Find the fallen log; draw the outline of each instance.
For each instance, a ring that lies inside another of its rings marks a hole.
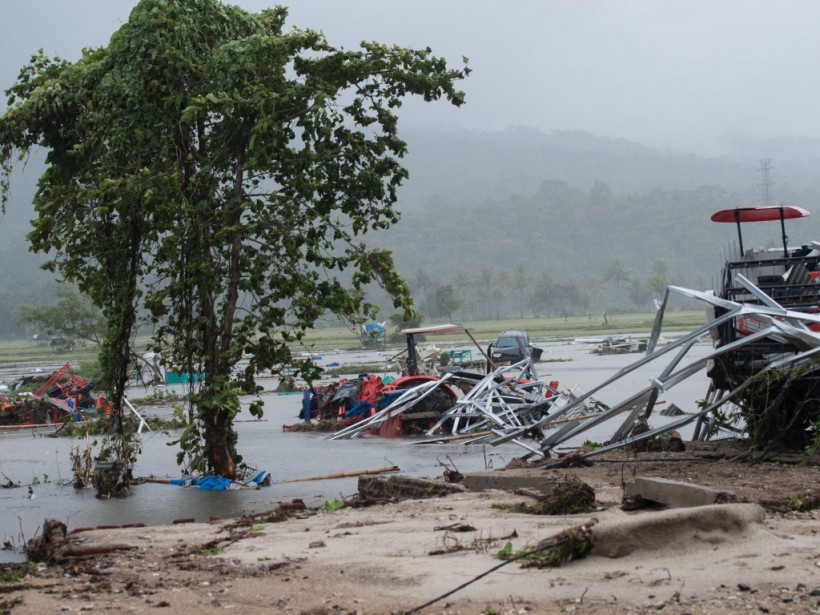
[[[398,466],[391,466],[369,469],[343,472],[321,475],[310,477],[291,479],[280,481],[278,483],[306,482],[304,481],[323,480],[360,476],[364,475],[379,474],[401,471]]]
[[[12,430],[35,429],[57,428],[63,426],[63,422],[57,422],[53,423],[32,423],[8,425],[0,425],[0,430]],[[78,425],[87,422],[85,421],[75,423]]]
[[[133,482],[142,482],[164,484],[170,484],[172,479],[163,478],[145,477],[141,477],[139,478],[135,478]]]

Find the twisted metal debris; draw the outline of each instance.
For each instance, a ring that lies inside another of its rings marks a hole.
[[[736,279],[760,304],[737,302],[717,297],[711,293],[670,286],[657,313],[645,355],[585,393],[557,390],[557,383],[548,384],[538,378],[531,357],[513,365],[500,367],[485,376],[455,373],[407,390],[395,401],[375,415],[333,435],[332,439],[354,437],[407,410],[440,386],[454,386],[466,391],[426,434],[431,438],[479,443],[495,446],[510,442],[526,450],[525,458],[549,456],[556,447],[611,420],[615,425],[603,447],[583,452],[581,456],[588,457],[632,444],[695,423],[694,439],[706,439],[718,424],[716,410],[736,398],[752,381],[747,378],[731,389],[723,389],[710,385],[700,409],[657,427],[634,433],[636,423],[647,424],[656,409],[660,395],[700,372],[720,357],[748,345],[766,341],[795,348],[796,352],[780,352],[769,358],[759,371],[800,367],[810,373],[820,369],[815,360],[820,350],[820,335],[808,327],[813,324],[820,325],[820,315],[794,311],[784,308],[740,274]],[[664,315],[671,292],[702,301],[717,315],[701,326],[670,343],[658,346]],[[754,319],[760,329],[693,359],[689,355],[694,346],[704,338],[713,337],[721,324],[740,319]],[[595,400],[594,396],[634,371],[648,365],[653,366],[653,374],[646,387],[608,408]]]
[[[807,373],[816,372],[820,367],[815,361],[820,349],[820,334],[809,328],[809,324],[820,324],[820,315],[785,309],[748,280],[738,275],[737,280],[750,294],[763,304],[742,303],[720,298],[709,292],[702,292],[674,286],[668,288],[657,314],[645,356],[620,370],[602,383],[581,395],[564,395],[537,405],[543,414],[537,421],[525,424],[499,419],[491,428],[491,434],[482,438],[483,443],[495,446],[507,442],[518,444],[528,451],[527,456],[546,456],[559,445],[609,421],[619,420],[604,446],[582,453],[583,457],[593,456],[657,436],[695,422],[694,439],[706,439],[718,425],[716,410],[735,399],[753,381],[749,377],[731,389],[723,389],[710,385],[701,408],[696,412],[633,435],[634,426],[640,421],[646,423],[654,412],[660,395],[703,370],[719,357],[751,344],[767,341],[796,348],[797,352],[780,352],[771,357],[757,373],[775,369],[802,368]],[[719,315],[677,340],[661,347],[657,346],[670,291],[705,302]],[[650,364],[658,366],[656,376],[650,378],[648,386],[616,404],[600,412],[584,413],[594,395],[638,369]],[[719,325],[740,318],[753,318],[761,325],[758,331],[716,348],[706,355],[685,362],[695,344],[708,336],[714,336]],[[533,443],[523,442],[524,436],[531,436]],[[471,408],[480,410],[480,404],[471,404]]]

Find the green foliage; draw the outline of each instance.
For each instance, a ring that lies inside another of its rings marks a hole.
[[[114,419],[111,415],[104,414],[95,418],[91,418],[79,423],[69,420],[65,422],[61,428],[46,437],[84,437],[88,435],[106,435],[111,433]],[[170,420],[157,416],[143,416],[145,422],[152,431],[161,431],[166,432],[186,426],[186,419],[184,415],[174,415]],[[135,435],[140,421],[131,414],[123,423],[123,435]]]
[[[521,559],[523,568],[532,568],[559,567],[575,559],[584,558],[591,550],[593,545],[591,534],[583,528],[571,528],[556,536],[544,539],[534,546],[526,546],[515,552],[509,542],[498,554],[499,559],[506,560],[517,558]]]
[[[96,459],[96,463],[92,481],[97,491],[97,497],[103,499],[128,495],[132,476],[132,470],[141,451],[141,440],[136,432],[120,430],[111,430],[101,438],[101,446]]]
[[[799,510],[803,508],[804,502],[803,504],[803,499],[799,496],[794,496],[788,499],[787,504],[788,508],[795,510]]]
[[[141,0],[105,49],[88,49],[75,64],[36,54],[9,91],[9,108],[0,121],[0,161],[7,176],[15,156],[38,144],[49,148],[48,164],[37,195],[32,248],[52,255],[47,266],[75,282],[109,315],[102,346],[105,383],[112,387],[112,402],[118,410],[127,373],[130,342],[141,306],[148,310],[167,364],[176,371],[205,374],[205,383],[196,398],[196,415],[179,441],[189,468],[233,477],[238,459],[232,420],[239,408],[236,390],[254,392],[256,374],[292,363],[288,342],[298,342],[323,314],[374,317],[377,307],[366,300],[362,289],[378,283],[401,311],[411,310],[409,287],[395,271],[389,250],[366,247],[361,236],[396,223],[396,191],[408,174],[400,163],[407,146],[398,136],[397,110],[408,95],[462,105],[465,95],[454,86],[470,69],[452,69],[428,49],[414,50],[367,42],[355,50],[335,49],[318,32],[285,27],[286,9],[278,7],[255,14],[212,0]],[[310,360],[295,363],[307,379],[316,375]],[[247,367],[236,377],[233,368],[245,354]],[[340,271],[350,271],[349,283],[335,277]],[[136,450],[123,443],[122,453]]]
[[[462,301],[458,296],[455,289],[452,285],[446,285],[438,286],[435,291],[436,304],[439,314],[446,317],[447,320],[452,320],[452,313],[462,305]]]
[[[90,341],[95,343],[99,342],[100,332],[105,328],[105,319],[101,313],[88,298],[66,285],[59,285],[56,291],[57,302],[51,305],[24,305],[19,308],[19,314],[18,323],[34,333],[60,336],[70,343],[76,340]]]
[[[273,510],[265,514],[262,520],[267,523],[276,523],[286,521],[290,516],[286,513],[281,511]]]
[[[26,577],[28,572],[27,565],[23,566],[17,565],[8,569],[4,569],[0,574],[0,584],[13,583],[21,580]]]
[[[132,404],[143,405],[166,405],[173,402],[177,402],[185,399],[186,396],[172,390],[164,390],[156,387],[150,394],[143,398],[131,399]],[[172,404],[175,409],[178,404]]]
[[[519,513],[538,515],[558,515],[575,514],[594,510],[595,496],[594,490],[588,485],[580,481],[566,481],[556,486],[550,494],[533,503],[501,504],[492,504],[493,508]]]
[[[807,439],[808,441],[804,449],[807,459],[811,458],[820,448],[820,415],[810,422],[808,429]]]
[[[176,403],[172,405],[172,414],[174,419],[180,426],[184,427],[188,424],[187,417],[187,413],[185,408],[182,404]]]
[[[420,327],[425,318],[423,313],[416,311],[411,316],[403,312],[391,314],[388,318],[388,322],[393,330],[389,337],[390,343],[401,343],[405,342],[404,336],[402,336],[400,332],[405,329],[416,328]],[[416,341],[422,341],[424,336],[419,336]]]
[[[345,501],[339,498],[332,498],[324,501],[321,507],[321,510],[327,512],[339,510],[343,509],[345,506]]]
[[[505,561],[511,558],[513,554],[513,550],[512,543],[508,541],[501,550],[500,549],[496,556],[497,558]]]
[[[805,365],[794,369],[773,369],[754,374],[727,374],[729,385],[737,379],[747,378],[748,385],[736,398],[752,447],[761,450],[775,447],[792,450],[809,450],[817,438],[814,428],[820,421],[820,398],[815,390],[815,379],[806,373],[814,366]],[[725,366],[720,362],[716,362],[716,369],[725,371]]]

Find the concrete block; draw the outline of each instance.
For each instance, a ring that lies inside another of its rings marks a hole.
[[[358,477],[358,494],[360,498],[377,500],[386,499],[402,500],[407,499],[422,499],[434,497],[442,497],[450,494],[464,491],[464,486],[457,484],[443,483],[439,481],[429,480],[403,476],[375,476],[366,475]]]
[[[736,501],[733,493],[719,491],[703,485],[688,483],[661,478],[643,477],[637,477],[625,482],[624,498],[638,497],[671,507],[690,507],[726,503]]]
[[[477,491],[492,489],[511,491],[523,489],[537,491],[545,495],[552,495],[556,486],[569,481],[578,481],[577,476],[563,476],[559,477],[539,475],[529,471],[507,470],[503,471],[490,471],[465,474],[463,484],[468,490]]]

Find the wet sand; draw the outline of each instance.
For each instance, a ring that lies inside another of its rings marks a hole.
[[[660,459],[655,455],[617,464],[599,460],[590,468],[537,471],[578,475],[596,489],[596,509],[588,513],[559,516],[526,515],[496,507],[528,499],[512,492],[491,490],[353,509],[297,515],[276,524],[259,517],[203,523],[80,532],[74,536],[78,548],[128,547],[59,566],[45,567],[18,582],[21,589],[3,594],[13,613],[151,611],[164,606],[176,612],[244,612],[324,614],[406,613],[478,577],[475,582],[423,609],[423,613],[469,614],[662,612],[675,613],[812,613],[820,609],[820,525],[816,511],[795,512],[778,507],[771,498],[820,487],[818,467],[776,468],[722,461],[684,463],[686,452]],[[639,473],[671,476],[726,489],[734,476],[746,476],[739,503],[678,509],[623,512],[618,506],[622,494],[616,466],[627,463]],[[514,550],[529,548],[567,528],[590,527],[593,552],[560,568],[526,569],[514,562],[478,579],[501,561],[495,555],[509,542]],[[772,491],[779,475],[781,492]]]

